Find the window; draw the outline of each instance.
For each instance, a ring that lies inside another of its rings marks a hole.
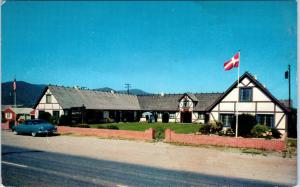
[[[224,128],[225,127],[231,127],[234,122],[234,114],[220,114],[220,120],[222,123]]]
[[[5,114],[7,116],[4,118],[8,119],[12,119],[12,115],[10,114],[13,114],[9,112]]]
[[[204,114],[199,112],[198,114],[198,118],[199,120],[203,120],[204,118]]]
[[[188,107],[188,105],[189,101],[186,99],[184,99],[183,102],[183,107]]]
[[[258,114],[257,113],[256,118],[257,123],[264,125],[265,125],[272,128],[273,126],[274,128],[274,115],[272,114]]]
[[[176,117],[176,113],[169,113],[169,118],[171,119],[175,119]]]
[[[242,102],[247,102],[252,101],[252,88],[240,88],[239,100]]]
[[[50,99],[52,99],[51,96],[52,95],[47,94],[46,97],[46,103],[52,103],[52,100]]]

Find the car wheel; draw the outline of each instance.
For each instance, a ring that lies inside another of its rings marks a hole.
[[[37,134],[36,132],[32,132],[31,134],[34,138]]]

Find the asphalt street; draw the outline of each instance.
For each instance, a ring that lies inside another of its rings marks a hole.
[[[287,186],[287,185],[251,180],[239,179],[208,175],[189,172],[185,172],[175,171],[151,167],[123,163],[89,158],[42,151],[32,149],[28,149],[12,146],[2,145],[2,181],[5,186],[120,186],[207,186]]]

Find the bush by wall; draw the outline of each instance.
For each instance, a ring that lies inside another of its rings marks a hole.
[[[107,129],[113,129],[118,130],[120,128],[118,126],[114,125],[109,125],[108,124]]]
[[[218,121],[211,121],[208,123],[204,124],[200,126],[199,131],[202,134],[218,134],[222,129],[222,123]]]
[[[208,124],[202,124],[204,125],[200,125],[199,132],[202,134],[210,134],[210,125]]]
[[[282,134],[279,130],[275,128],[271,128],[272,136],[274,138],[281,138]]]
[[[59,121],[58,125],[69,125],[70,123],[70,117],[69,117],[65,115],[61,115],[59,119]]]
[[[154,138],[157,140],[161,140],[165,138],[165,132],[164,128],[160,127],[156,127],[158,128],[155,128],[155,134]]]
[[[265,125],[258,124],[254,126],[251,131],[252,136],[258,138],[270,138],[272,134],[271,131],[271,129]]]

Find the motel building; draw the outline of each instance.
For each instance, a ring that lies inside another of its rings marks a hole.
[[[232,127],[235,118],[235,114],[250,114],[256,117],[257,123],[264,124],[270,127],[275,127],[283,134],[287,132],[287,117],[289,110],[284,104],[277,99],[252,75],[246,71],[240,78],[238,88],[236,80],[224,93],[194,93],[172,94],[140,95],[131,95],[80,89],[57,86],[47,86],[35,106],[35,117],[37,118],[44,112],[48,112],[53,116],[60,117],[63,115],[69,119],[74,123],[91,123],[114,122],[142,122],[151,121],[167,123],[205,123],[213,120],[222,122],[224,128]]]

